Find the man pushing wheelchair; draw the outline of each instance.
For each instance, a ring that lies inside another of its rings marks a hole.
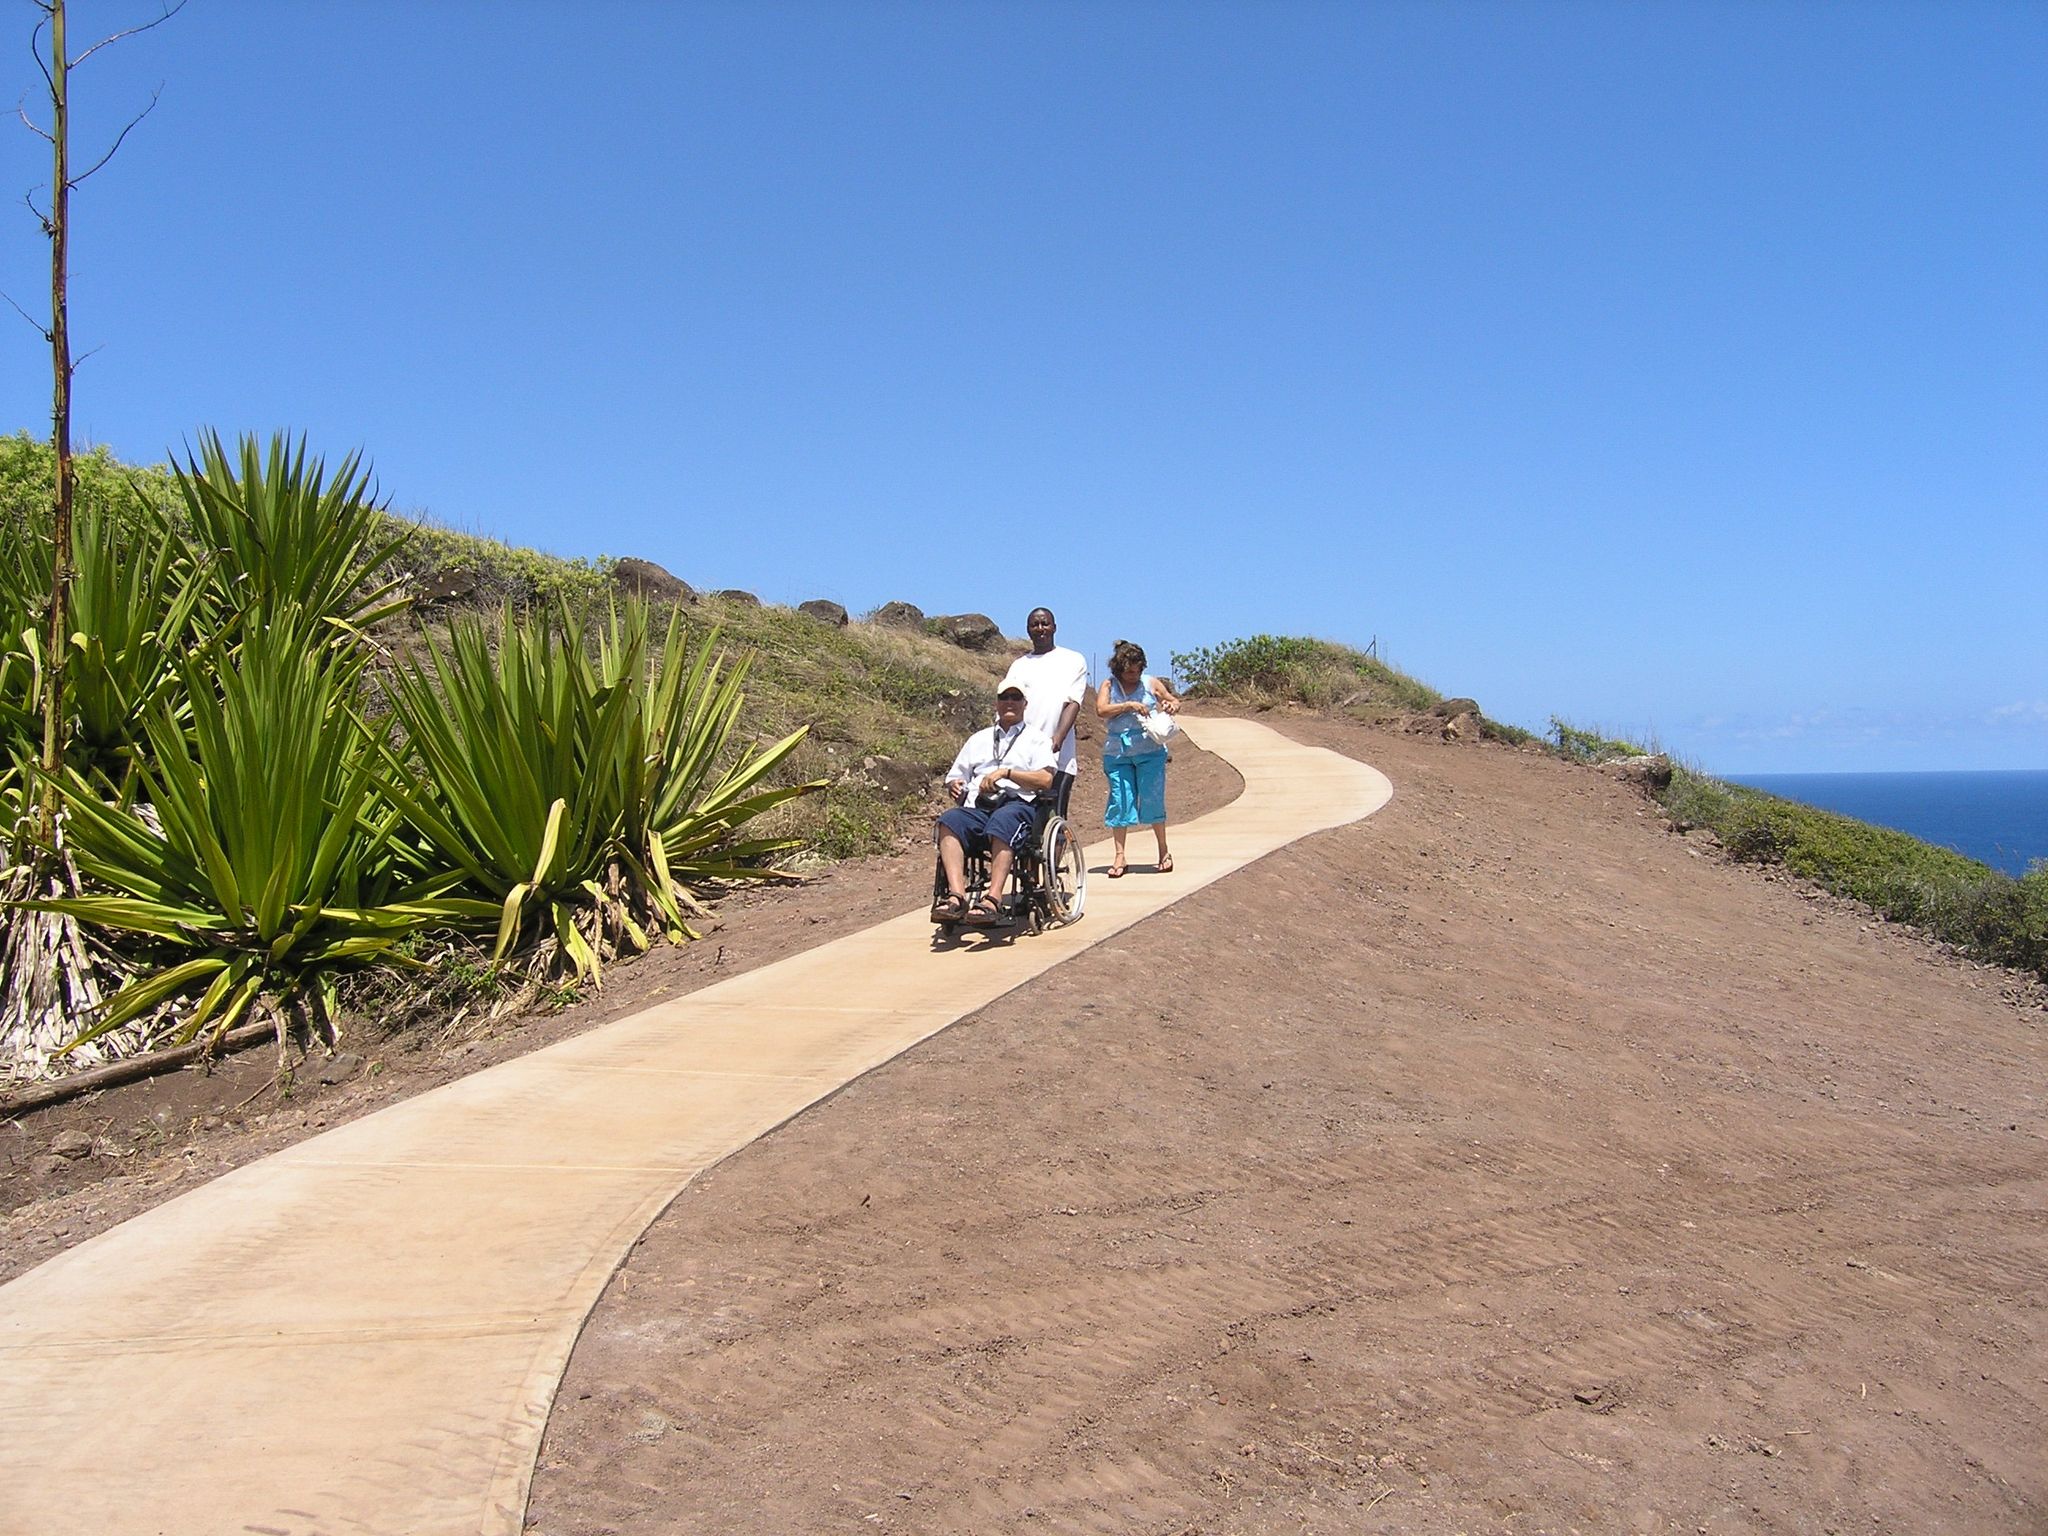
[[[934,923],[985,926],[1006,921],[1002,899],[1016,855],[1039,835],[1036,796],[1053,788],[1056,756],[1053,744],[1043,731],[1025,721],[1025,693],[1007,680],[996,696],[996,723],[969,736],[946,774],[946,786],[957,803],[938,817],[933,831],[944,887],[931,909]],[[979,898],[970,898],[968,858],[987,849],[989,878]]]

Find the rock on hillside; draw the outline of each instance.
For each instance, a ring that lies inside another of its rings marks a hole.
[[[872,622],[887,627],[922,630],[925,624],[925,615],[921,609],[907,602],[894,601],[883,604],[870,616]]]
[[[961,615],[941,616],[930,621],[932,628],[939,636],[964,649],[982,652],[996,652],[1007,648],[1008,643],[994,619],[982,614],[970,613]]]
[[[628,557],[616,561],[611,569],[612,580],[623,592],[657,601],[689,603],[696,601],[698,595],[693,588],[657,564],[643,559]]]

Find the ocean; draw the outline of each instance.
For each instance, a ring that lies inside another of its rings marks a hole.
[[[1754,775],[1730,779],[1786,798],[1908,833],[1921,840],[1951,848],[2017,877],[2035,860],[2048,860],[2048,770]]]

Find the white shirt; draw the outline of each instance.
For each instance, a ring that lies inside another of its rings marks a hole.
[[[1030,653],[1014,660],[1004,678],[1001,687],[1018,686],[1026,693],[1025,720],[1050,738],[1068,701],[1080,705],[1085,699],[1089,682],[1087,659],[1078,651],[1056,646],[1044,653]],[[1071,727],[1057,746],[1057,769],[1069,773],[1075,771],[1076,733]]]
[[[1047,736],[1027,720],[1005,730],[995,725],[969,736],[945,776],[948,783],[965,783],[972,792],[984,775],[993,770],[1029,771],[1054,768],[1055,754]],[[1008,789],[1022,799],[1033,800],[1036,792],[1013,782]]]

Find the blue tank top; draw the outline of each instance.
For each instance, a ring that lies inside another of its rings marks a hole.
[[[1103,751],[1105,758],[1137,757],[1166,752],[1166,747],[1152,738],[1143,728],[1143,716],[1127,712],[1105,721],[1105,737]],[[1111,703],[1145,702],[1149,708],[1155,705],[1156,697],[1151,691],[1152,675],[1143,673],[1136,689],[1126,689],[1112,673],[1108,681]]]

